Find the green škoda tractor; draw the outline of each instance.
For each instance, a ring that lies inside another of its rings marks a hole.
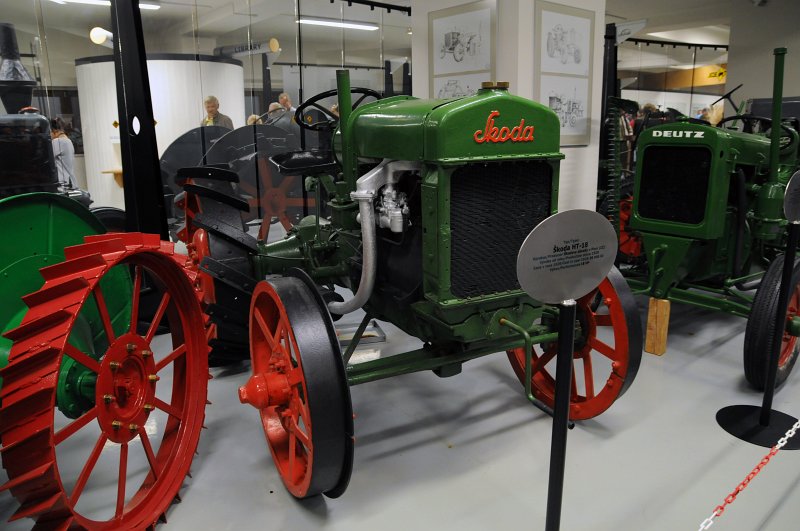
[[[560,162],[558,117],[547,107],[509,94],[504,84],[487,84],[474,96],[444,100],[425,100],[401,96],[353,106],[352,93],[365,94],[364,89],[350,89],[347,72],[338,72],[337,81],[340,118],[327,113],[336,129],[333,152],[303,151],[271,158],[284,175],[304,175],[307,189],[316,195],[316,205],[328,204],[329,213],[305,217],[278,242],[258,241],[245,232],[240,213],[248,207],[236,194],[236,174],[218,167],[186,168],[178,177],[185,184],[190,253],[199,266],[212,322],[218,327],[213,353],[221,358],[251,357],[253,376],[240,390],[240,399],[259,410],[270,451],[288,491],[301,498],[321,493],[334,497],[342,494],[349,480],[353,459],[353,419],[348,386],[428,369],[443,377],[459,374],[465,361],[505,350],[530,399],[547,411],[554,397],[555,309],[531,299],[520,288],[516,276],[516,256],[527,233],[556,210]],[[635,303],[621,275],[615,269],[597,290],[579,300],[575,352],[577,383],[571,398],[571,419],[587,419],[603,412],[632,384],[641,358],[641,327]],[[353,364],[350,358],[370,318],[388,321],[424,343],[420,349]],[[365,316],[346,352],[342,353],[331,318],[364,308]],[[308,127],[303,114],[337,92],[332,91],[312,97],[297,110],[296,122]],[[525,338],[535,345],[526,361]],[[346,301],[335,287],[353,290]]]

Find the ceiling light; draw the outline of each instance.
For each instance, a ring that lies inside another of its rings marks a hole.
[[[113,47],[113,34],[100,26],[92,28],[89,34],[89,37],[92,42],[99,45],[103,45],[109,47]]]
[[[334,19],[312,18],[302,17],[295,22],[305,24],[323,26],[370,31],[374,31],[379,29],[379,25],[364,22],[346,21],[342,21]]]
[[[66,3],[76,4],[93,5],[97,6],[110,7],[111,3],[110,0],[49,0],[52,2],[59,4],[68,4]],[[150,3],[144,3],[140,2],[139,5],[140,9],[151,10],[157,10],[161,8],[160,4]]]

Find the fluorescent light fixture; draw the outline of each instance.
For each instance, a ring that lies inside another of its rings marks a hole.
[[[379,25],[375,24],[363,22],[347,21],[342,21],[334,19],[302,17],[295,21],[301,24],[305,24],[340,28],[370,31],[374,31],[379,29]]]
[[[79,4],[99,6],[108,7],[111,5],[110,0],[49,0],[52,2],[59,4]],[[152,3],[148,3],[140,2],[139,5],[140,9],[149,10],[157,10],[162,7],[158,4]]]

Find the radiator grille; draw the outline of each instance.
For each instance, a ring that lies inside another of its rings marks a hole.
[[[641,178],[637,202],[637,208],[640,216],[650,219],[690,224],[700,224],[705,217],[705,208],[708,189],[711,161],[711,151],[704,147],[670,146],[650,146],[645,149],[643,156]]]
[[[543,161],[465,165],[451,175],[451,292],[458,298],[473,297],[510,290],[520,289],[516,274],[516,258],[523,241],[534,227],[549,215],[551,209],[552,167]]]

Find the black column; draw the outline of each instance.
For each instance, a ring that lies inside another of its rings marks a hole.
[[[118,115],[124,184],[125,208],[127,217],[126,230],[160,234],[162,239],[168,239],[166,216],[158,156],[141,18],[138,0],[111,0],[112,30],[114,37],[114,55],[118,108]]]

